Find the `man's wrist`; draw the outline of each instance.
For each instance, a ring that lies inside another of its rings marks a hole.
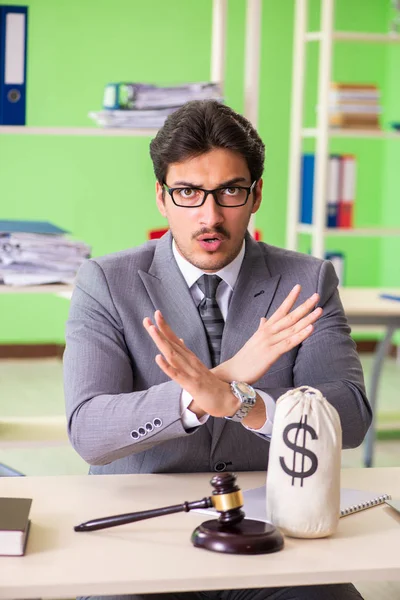
[[[259,394],[257,392],[256,397],[256,403],[247,416],[243,419],[242,424],[252,429],[260,429],[265,423],[267,419],[267,415],[265,403]]]
[[[190,404],[188,405],[188,409],[196,415],[198,419],[199,419],[206,415],[207,413],[197,404],[195,400],[192,400]]]
[[[229,383],[223,382],[221,381],[215,391],[215,396],[219,406],[218,415],[219,417],[232,416],[238,411],[241,405],[240,401],[233,393]],[[187,408],[194,413],[199,419],[207,414],[213,414],[211,410],[209,413],[203,409],[197,401],[194,398]]]
[[[232,375],[229,371],[229,366],[230,360],[228,360],[224,362],[211,369],[212,373],[216,376],[222,381],[229,383],[232,379]]]

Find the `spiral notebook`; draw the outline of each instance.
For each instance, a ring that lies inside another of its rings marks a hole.
[[[391,499],[390,494],[379,494],[369,491],[347,488],[341,488],[340,493],[340,516],[342,517],[382,504]],[[247,518],[267,522],[266,515],[266,485],[259,487],[243,491],[244,501],[243,509]],[[205,514],[218,515],[218,512],[212,508],[210,509],[199,509],[195,512],[201,512]]]

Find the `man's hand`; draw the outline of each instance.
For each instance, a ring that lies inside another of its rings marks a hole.
[[[294,310],[290,312],[298,297],[302,286],[296,285],[291,291],[281,305],[269,319],[262,318],[258,329],[237,354],[227,361],[212,369],[216,375],[225,381],[229,382],[233,380],[242,381],[252,384],[262,377],[277,360],[284,354],[307,339],[313,331],[313,324],[322,314],[322,308],[317,308],[311,312],[320,298],[318,294],[314,294]]]
[[[164,320],[160,311],[156,311],[154,316],[157,327],[153,324],[149,318],[144,318],[143,325],[161,353],[156,356],[156,363],[166,375],[176,382],[192,396],[193,400],[189,407],[199,417],[207,414],[216,417],[232,416],[239,408],[240,402],[231,391],[229,384],[219,378],[202,363],[193,352],[186,347],[183,341],[178,338]]]

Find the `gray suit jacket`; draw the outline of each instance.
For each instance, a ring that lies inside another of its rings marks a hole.
[[[159,308],[175,332],[208,367],[211,363],[205,332],[196,307],[172,253],[171,236],[168,232],[162,239],[149,242],[140,247],[85,262],[79,272],[67,324],[64,364],[65,394],[70,439],[75,449],[91,466],[92,473],[133,473],[204,472],[227,468],[234,471],[267,469],[269,441],[246,429],[241,424],[211,417],[207,424],[189,431],[183,428],[180,416],[180,388],[161,371],[154,360],[158,350],[142,326],[143,319]],[[362,371],[337,290],[337,278],[331,263],[256,242],[247,235],[245,256],[232,297],[223,333],[221,362],[233,356],[256,330],[261,317],[272,315],[296,283],[303,285],[299,303],[315,292],[319,292],[324,313],[309,339],[280,358],[255,385],[276,399],[290,388],[305,385],[316,386],[337,409],[341,417],[344,447],[355,447],[361,443],[371,421],[371,411],[365,395]]]

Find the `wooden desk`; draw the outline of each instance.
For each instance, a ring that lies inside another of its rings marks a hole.
[[[331,583],[335,582],[400,580],[400,516],[388,506],[381,505],[341,519],[337,533],[331,538],[312,540],[285,539],[285,548],[276,554],[250,556],[228,555],[211,552],[193,547],[189,539],[193,529],[207,517],[200,514],[182,513],[95,532],[75,533],[72,526],[91,518],[158,507],[202,498],[211,492],[210,474],[124,475],[7,478],[0,480],[0,495],[33,498],[31,514],[32,524],[25,557],[0,557],[0,599],[43,598],[70,598],[79,595],[91,595],[202,590]],[[381,469],[346,469],[342,471],[342,486],[363,488],[400,497],[400,468]],[[238,483],[243,490],[262,485],[265,481],[265,473],[238,473]]]
[[[380,325],[385,327],[385,335],[378,345],[375,354],[368,389],[368,396],[374,415],[376,414],[379,381],[384,359],[387,354],[395,329],[400,329],[400,301],[389,300],[380,298],[380,294],[385,293],[400,297],[400,289],[378,288],[340,288],[340,294],[346,315],[350,325],[363,326]],[[368,467],[372,466],[375,436],[375,418],[366,436],[365,445],[364,464]]]

